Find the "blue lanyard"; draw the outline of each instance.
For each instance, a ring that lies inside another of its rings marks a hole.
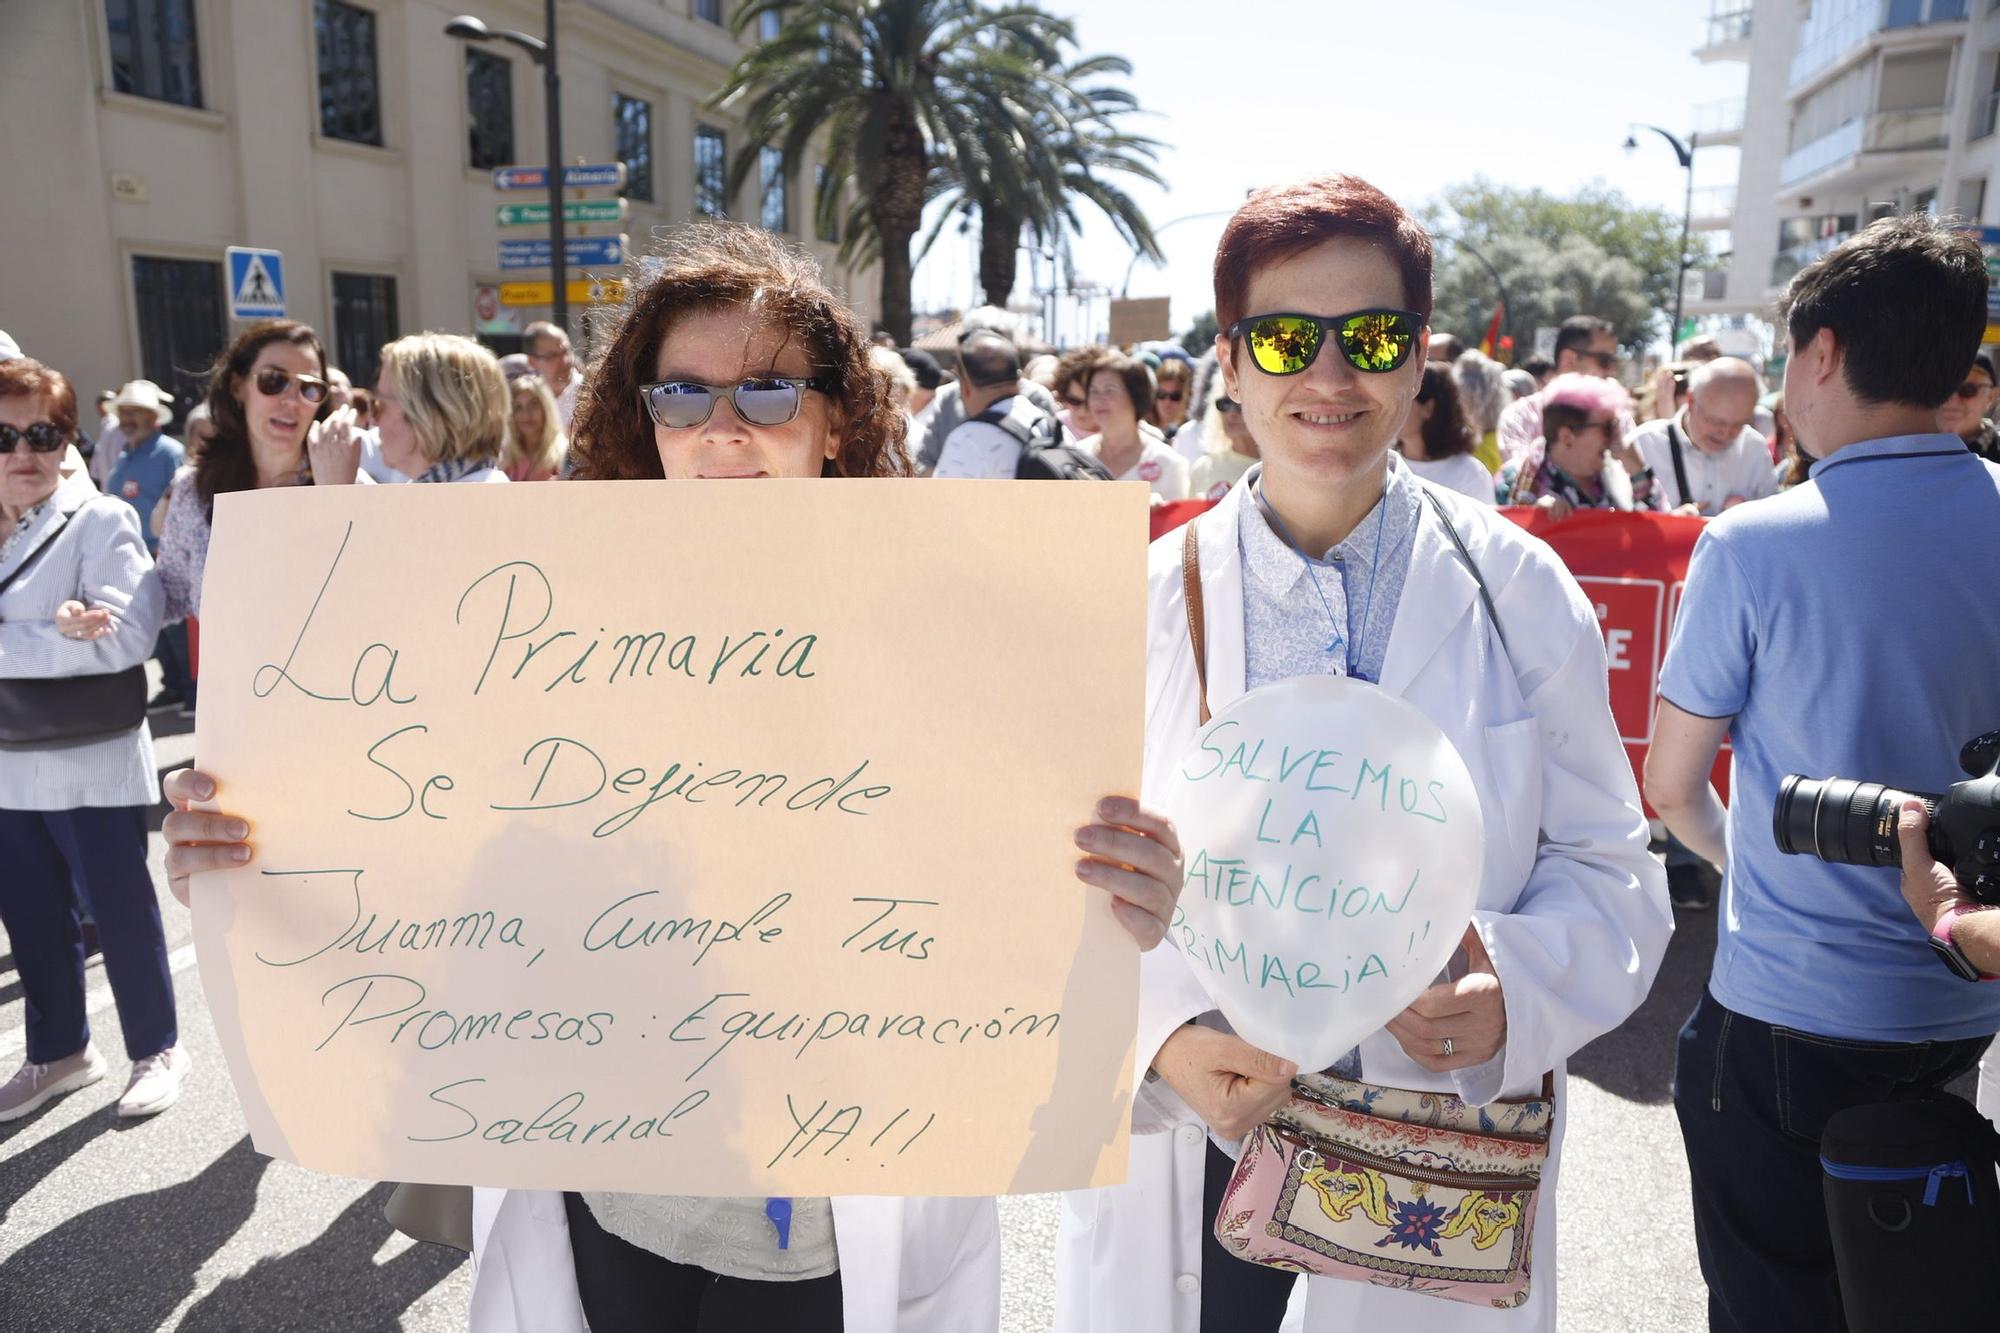
[[[1341,651],[1346,641],[1317,575],[1314,561],[1306,555],[1281,518],[1262,496],[1261,472],[1253,492],[1263,514],[1290,548],[1300,556],[1332,628],[1333,638],[1324,651],[1330,654]],[[1387,519],[1386,506],[1390,478],[1385,466],[1382,496],[1377,508],[1378,527],[1366,596],[1359,630],[1346,656],[1346,674],[1357,677],[1360,652],[1368,628]]]

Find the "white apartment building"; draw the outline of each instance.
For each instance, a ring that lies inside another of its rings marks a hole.
[[[1717,0],[1700,58],[1745,61],[1748,67],[1741,159],[1726,274],[1709,275],[1702,301],[1690,307],[1698,314],[1766,314],[1793,274],[1873,219],[1916,208],[1958,214],[1971,224],[1988,222],[1988,183],[2000,161],[1994,110],[2000,103],[2000,4],[1993,0]]]
[[[498,305],[502,281],[548,279],[546,271],[502,271],[501,238],[546,238],[547,229],[500,227],[496,204],[547,201],[544,192],[494,190],[493,166],[546,163],[543,73],[525,50],[499,42],[467,43],[444,33],[453,15],[470,12],[492,26],[541,36],[544,6],[536,0],[5,0],[0,3],[0,120],[9,126],[0,225],[10,253],[0,268],[0,323],[26,351],[70,375],[82,396],[143,374],[176,392],[178,421],[201,374],[232,333],[223,250],[235,244],[281,251],[288,313],[318,329],[332,359],[362,383],[372,382],[379,346],[402,333],[427,329],[474,334],[502,353],[516,348],[520,329],[549,309]],[[557,47],[565,160],[626,163],[627,222],[570,226],[571,234],[625,233],[632,254],[691,217],[723,214],[759,222],[810,245],[865,319],[874,310],[873,272],[840,268],[830,239],[813,235],[812,179],[786,180],[768,153],[737,199],[725,199],[725,164],[741,143],[739,125],[705,105],[745,47],[724,25],[724,0],[561,0]],[[583,310],[571,304],[571,328],[581,333]]]

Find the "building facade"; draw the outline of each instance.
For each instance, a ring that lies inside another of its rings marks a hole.
[[[209,363],[232,334],[224,248],[247,245],[281,251],[287,313],[316,327],[335,361],[362,383],[372,382],[379,345],[407,331],[472,333],[504,353],[548,307],[501,305],[501,283],[549,276],[500,268],[500,240],[546,238],[546,228],[500,226],[497,204],[547,201],[544,192],[495,190],[492,167],[546,162],[543,73],[527,52],[502,42],[469,43],[445,34],[446,22],[469,9],[492,27],[541,35],[544,7],[533,0],[12,0],[0,5],[0,116],[10,128],[0,230],[12,243],[0,276],[0,323],[27,352],[68,373],[83,394],[143,374],[175,392],[177,421]],[[840,267],[834,243],[813,234],[814,164],[800,182],[761,162],[736,199],[726,198],[726,165],[741,145],[738,123],[706,105],[748,43],[725,28],[723,0],[561,0],[557,35],[565,160],[626,163],[627,221],[570,225],[571,235],[624,233],[634,254],[690,218],[720,214],[762,223],[810,247],[865,319],[874,309],[873,273]],[[572,332],[584,334],[584,311],[571,305]]]
[[[2000,95],[2000,4],[1987,0],[1718,0],[1700,57],[1744,61],[1748,67],[1742,153],[1726,275],[1693,309],[1704,314],[1767,314],[1795,272],[1877,218],[1917,209],[1960,215],[1971,225],[1989,222],[1988,184],[2000,162],[1994,114]]]

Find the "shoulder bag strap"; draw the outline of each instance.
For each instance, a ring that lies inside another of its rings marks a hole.
[[[1207,697],[1204,612],[1195,519],[1185,525],[1182,566],[1183,584],[1190,638],[1199,682],[1199,725],[1207,725],[1211,718]]]
[[[1670,419],[1668,423],[1668,434],[1675,477],[1679,493],[1678,504],[1686,504],[1694,502],[1685,468],[1682,444],[1679,431],[1675,422]]]
[[[1436,513],[1457,554],[1474,578],[1481,599],[1486,609],[1503,652],[1508,657],[1511,670],[1511,654],[1496,606],[1481,572],[1441,502],[1433,491],[1426,489],[1424,495]]]
[[[0,593],[4,593],[47,549],[52,546],[71,516],[66,513],[61,515],[41,543],[28,553],[19,566],[4,579],[0,579]]]

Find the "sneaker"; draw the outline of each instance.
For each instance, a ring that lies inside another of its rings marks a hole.
[[[1670,899],[1674,907],[1686,910],[1698,911],[1710,909],[1714,905],[1715,895],[1711,877],[1714,873],[1707,866],[1689,864],[1667,866],[1667,876]]]
[[[182,1082],[191,1066],[191,1059],[176,1046],[134,1062],[127,1089],[119,1101],[117,1111],[119,1117],[132,1118],[153,1115],[170,1107],[178,1098]]]
[[[49,1101],[66,1093],[91,1085],[104,1077],[108,1063],[96,1052],[93,1044],[88,1043],[82,1051],[65,1059],[48,1063],[25,1063],[5,1085],[0,1085],[0,1123],[28,1116]]]

